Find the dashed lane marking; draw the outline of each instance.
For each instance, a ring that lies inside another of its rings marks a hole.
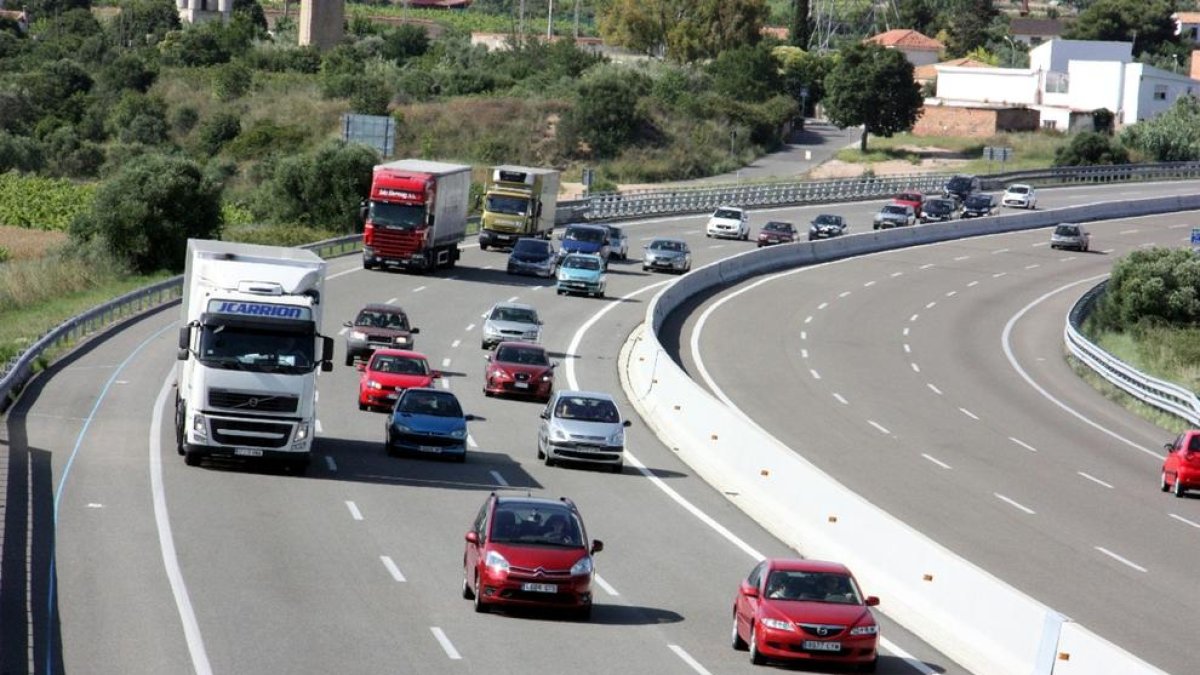
[[[995,497],[1005,502],[1029,515],[1035,515],[1035,511],[1019,503],[1014,500],[999,493],[994,493]]]
[[[363,521],[363,516],[356,504],[352,501],[347,500],[345,503],[353,519],[357,521]]]
[[[867,420],[869,424],[885,435],[890,435],[890,431],[878,423],[872,420]]]
[[[848,401],[843,396],[838,393],[832,393],[833,397],[843,405],[848,405]]]
[[[926,453],[922,453],[922,457],[944,469],[951,470],[951,466],[940,460]]]
[[[1195,528],[1200,529],[1200,523],[1195,522],[1183,517],[1173,513],[1167,514],[1172,518]]]
[[[452,660],[461,660],[461,656],[450,641],[442,629],[436,626],[430,629],[435,638],[446,654]]]
[[[498,471],[494,470],[488,471],[492,477],[497,484],[503,487],[508,487],[509,484]]]
[[[1037,452],[1036,448],[1014,437],[1009,437],[1009,440],[1023,448],[1031,452]]]
[[[972,419],[978,421],[980,418],[976,415],[967,409],[959,407],[960,412]]]
[[[820,380],[821,378],[820,374],[814,369],[810,369],[810,372],[813,378],[817,380]]]
[[[943,395],[942,391],[932,383],[927,383],[927,387],[931,390],[938,395]]]
[[[605,592],[611,596],[619,596],[619,594],[615,588],[599,575],[595,574],[593,578],[596,582]]]
[[[1148,572],[1147,568],[1137,564],[1103,547],[1095,546],[1094,549],[1113,559],[1131,568],[1144,573]]]
[[[1114,486],[1100,479],[1081,471],[1077,474],[1088,480],[1107,488],[1112,489]]]
[[[668,647],[695,672],[704,675],[711,675],[710,671],[706,669],[680,646],[673,644],[669,644]]]
[[[396,582],[405,582],[406,580],[402,573],[391,558],[385,555],[381,555],[380,559],[384,566],[394,579]]]

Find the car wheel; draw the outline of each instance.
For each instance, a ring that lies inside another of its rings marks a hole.
[[[485,350],[489,349],[489,345],[487,341],[481,341],[481,349]]]
[[[605,291],[602,290],[596,293],[596,297],[601,299],[605,298]]]
[[[484,387],[483,390],[485,397],[492,397],[494,396],[494,392],[493,392],[486,387]]]
[[[548,451],[544,455],[544,462],[545,466],[550,467],[554,466],[554,460],[552,456]]]
[[[642,270],[643,272],[647,272],[649,271],[649,267],[644,265],[642,266]]]
[[[397,456],[397,452],[395,448],[392,443],[389,435],[388,439],[385,440],[384,445],[385,454],[390,457],[394,457]]]
[[[617,463],[610,468],[610,471],[615,474],[623,473],[623,463]]]
[[[476,576],[475,591],[473,595],[473,608],[476,613],[488,613],[490,608],[487,605],[483,600],[482,596],[483,596],[478,579],[478,573]]]
[[[546,454],[543,450],[539,441],[537,448],[536,455],[538,460],[545,460]]]
[[[462,583],[462,597],[465,599],[470,600],[474,599],[475,594],[471,589],[464,571],[464,575]]]
[[[758,650],[757,646],[756,631],[754,626],[752,625],[748,643],[751,663],[755,665],[764,665],[767,661]]]
[[[369,406],[360,402],[359,401],[358,406],[358,407],[360,411],[367,411],[369,407]]]
[[[484,243],[481,242],[479,245],[480,250],[483,251],[487,251],[488,249],[488,245]]]
[[[706,232],[705,234],[706,238],[710,238],[712,237],[711,233]]]
[[[1181,498],[1185,495],[1187,490],[1183,486],[1182,481],[1178,473],[1175,475],[1175,479],[1172,492],[1176,498]]]
[[[560,289],[556,289],[556,293],[559,295],[563,295],[564,291]]]
[[[350,367],[354,367],[354,358],[352,354],[347,354],[345,358],[345,366]]]
[[[1167,479],[1166,473],[1164,470],[1160,475],[1160,490],[1163,492],[1168,492],[1170,488]]]
[[[736,612],[735,610],[733,618],[731,634],[731,647],[737,651],[745,651],[748,646],[745,640],[742,639],[739,634],[737,628],[737,619]]]

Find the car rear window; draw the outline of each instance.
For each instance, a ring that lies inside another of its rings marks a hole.
[[[1066,236],[1079,236],[1079,230],[1078,226],[1072,225],[1059,225],[1055,231],[1055,235]]]

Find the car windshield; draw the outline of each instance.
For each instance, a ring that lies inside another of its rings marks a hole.
[[[1020,185],[1013,185],[1008,188],[1008,193],[1019,194],[1024,194],[1028,193],[1030,188],[1028,186]]]
[[[456,397],[452,394],[447,392],[407,390],[398,401],[396,409],[398,413],[404,413],[442,417],[463,417],[462,410]]]
[[[560,418],[594,422],[615,423],[620,419],[617,409],[611,400],[572,396],[565,396],[558,401],[555,410],[555,416]]]
[[[411,375],[429,375],[428,363],[424,359],[384,354],[375,354],[372,359],[369,366],[369,370],[382,373],[387,373]]]
[[[763,229],[764,231],[783,232],[789,232],[792,228],[790,224],[782,222],[776,222],[772,221],[764,224]]]
[[[539,320],[536,311],[530,308],[510,307],[495,307],[492,312],[489,318],[493,320],[521,323],[535,323]]]
[[[591,228],[568,228],[564,235],[564,240],[592,243],[603,243],[606,239],[606,230]]]
[[[496,507],[491,525],[490,542],[495,543],[555,546],[576,548],[584,546],[584,539],[579,519],[569,508],[555,504],[510,502],[501,502]]]
[[[598,270],[601,268],[600,261],[594,258],[581,256],[568,256],[561,265],[565,268],[588,270]]]
[[[969,207],[985,207],[991,205],[991,199],[990,195],[973,195],[966,200],[966,205]]]
[[[609,238],[612,240],[617,240],[621,239],[624,235],[620,228],[610,226],[608,229],[609,231]]]
[[[896,205],[885,205],[882,210],[882,213],[894,215],[906,215],[907,212],[904,206]]]
[[[1072,225],[1058,225],[1054,233],[1055,235],[1064,236],[1079,236],[1079,230],[1078,226]]]
[[[947,184],[947,189],[954,191],[962,191],[969,190],[972,182],[969,177],[953,177]]]
[[[684,250],[684,242],[668,240],[655,240],[649,245],[649,249],[663,251],[673,251],[678,252]]]
[[[740,211],[729,209],[717,209],[713,215],[714,218],[730,219],[739,220],[742,215]]]
[[[354,322],[355,326],[391,329],[394,330],[409,330],[406,314],[395,312],[371,310],[364,310],[359,313]]]
[[[545,366],[549,365],[549,361],[544,350],[538,349],[507,346],[502,346],[497,351],[494,358],[496,362],[505,363],[527,365]]]
[[[841,226],[841,216],[823,214],[817,216],[813,222],[816,225],[830,225]]]
[[[952,208],[950,202],[943,200],[934,199],[936,200],[929,200],[926,204],[926,208],[936,211],[939,210],[949,210]]]
[[[551,244],[543,240],[528,238],[522,238],[517,241],[513,248],[513,253],[518,253],[534,255],[548,255],[551,249]]]
[[[527,215],[529,201],[525,198],[497,195],[488,195],[486,199],[485,210],[494,213],[500,213],[514,215]]]
[[[770,600],[780,600],[821,602],[858,605],[862,604],[861,596],[852,579],[848,575],[835,573],[775,570],[771,572],[767,579],[764,596]]]

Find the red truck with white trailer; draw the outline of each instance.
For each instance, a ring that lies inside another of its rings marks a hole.
[[[439,267],[453,267],[460,255],[458,244],[464,240],[466,233],[471,181],[471,166],[413,159],[405,159],[374,166],[363,237],[363,268],[398,268],[426,271]]]

